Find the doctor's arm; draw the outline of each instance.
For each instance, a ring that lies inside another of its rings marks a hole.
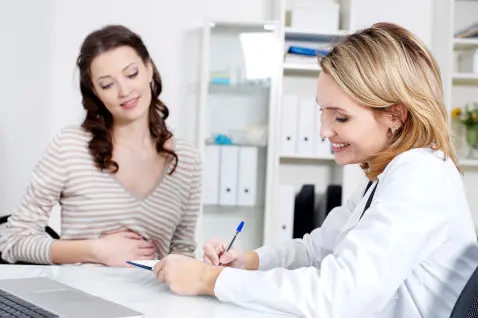
[[[289,270],[278,268],[268,271],[244,271],[231,268],[211,269],[207,292],[214,295],[222,301],[235,303],[244,307],[271,312],[284,312],[306,317],[368,317],[380,310],[389,302],[398,288],[417,266],[445,240],[445,226],[447,215],[443,206],[447,204],[447,180],[438,172],[440,167],[432,162],[413,164],[411,160],[399,166],[392,167],[387,180],[378,186],[373,203],[370,208],[356,226],[347,233],[333,251],[322,260],[320,268],[310,267]],[[427,189],[427,193],[423,194],[423,189]]]

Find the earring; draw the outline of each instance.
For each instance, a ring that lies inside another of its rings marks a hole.
[[[400,127],[396,126],[393,126],[395,127],[391,127],[391,130],[392,134],[396,134],[395,133],[398,129]]]

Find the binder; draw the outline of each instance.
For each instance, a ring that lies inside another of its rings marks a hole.
[[[257,169],[258,165],[258,147],[244,147],[239,148],[239,161],[238,194],[238,200],[237,204],[241,206],[252,206],[256,205],[257,199],[257,183],[258,173]]]
[[[316,112],[315,101],[313,96],[308,96],[306,97],[301,97],[299,104],[298,129],[298,139],[297,154],[301,156],[312,156],[316,155],[316,148],[315,144],[316,134]]]
[[[296,95],[284,95],[282,99],[281,114],[281,123],[280,146],[280,153],[283,155],[295,155],[297,152],[297,143],[298,111],[298,99]]]
[[[276,238],[277,242],[285,242],[293,238],[294,211],[295,199],[295,190],[294,186],[290,185],[279,185],[279,191],[277,211],[277,221],[275,226]]]
[[[239,148],[238,146],[222,146],[220,149],[220,167],[219,200],[219,204],[222,205],[231,206],[236,205],[237,201],[238,185],[238,170]]]
[[[217,145],[206,145],[205,150],[205,157],[203,177],[203,200],[204,204],[209,205],[217,205],[219,202],[220,163],[220,147]]]

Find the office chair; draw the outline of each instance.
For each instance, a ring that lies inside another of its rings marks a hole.
[[[49,235],[54,239],[60,239],[60,237],[49,225],[45,226],[45,232]],[[0,224],[4,224],[7,223],[8,219],[10,216],[11,215],[0,216]],[[10,264],[2,259],[2,254],[0,250],[0,264]],[[30,263],[22,262],[18,262],[14,264],[25,265],[30,265]]]
[[[478,318],[478,266],[470,277],[468,281],[459,296],[450,316],[450,318]]]

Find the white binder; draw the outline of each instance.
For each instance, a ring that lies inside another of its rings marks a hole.
[[[289,240],[293,238],[294,207],[295,205],[295,190],[294,186],[290,185],[279,185],[279,197],[278,211],[276,220],[276,235],[275,239],[279,242],[284,242]]]
[[[236,205],[237,201],[238,185],[238,169],[239,147],[235,146],[222,146],[220,149],[220,177],[219,200],[219,205]]]
[[[297,152],[297,140],[298,110],[298,99],[296,95],[284,95],[282,99],[281,114],[280,152],[283,155],[295,155]]]
[[[239,154],[239,159],[238,196],[238,200],[237,204],[241,206],[252,206],[256,205],[257,199],[257,183],[258,173],[257,169],[258,165],[258,147],[240,147]]]
[[[217,205],[219,202],[219,193],[220,171],[220,147],[217,145],[205,145],[205,154],[203,180],[203,200],[204,204],[209,205]]]
[[[316,155],[316,148],[315,144],[316,134],[316,112],[315,101],[313,96],[309,96],[305,97],[301,97],[299,104],[298,129],[297,154],[301,156],[312,156]]]

